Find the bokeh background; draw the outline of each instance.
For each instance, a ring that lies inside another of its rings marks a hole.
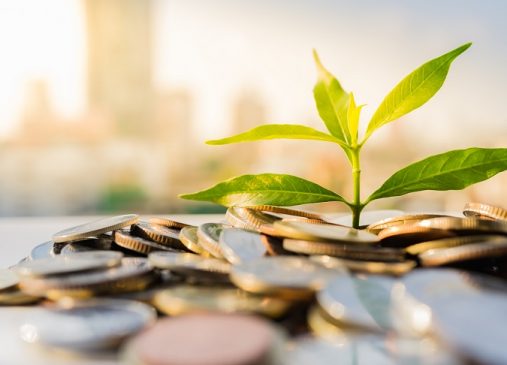
[[[319,142],[295,141],[273,141],[217,147],[204,145],[204,140],[239,133],[263,123],[300,123],[323,129],[314,105],[312,90],[316,75],[310,50],[316,47],[324,64],[336,75],[346,89],[354,91],[358,104],[366,104],[362,118],[364,125],[386,93],[409,72],[422,63],[471,40],[475,45],[455,61],[443,89],[424,107],[383,128],[363,149],[363,195],[367,194],[400,167],[427,155],[468,146],[505,147],[507,140],[507,21],[507,2],[500,0],[350,1],[328,0],[27,0],[1,1],[0,6],[0,216],[103,214],[116,212],[169,213],[217,211],[218,207],[179,200],[176,194],[203,189],[222,179],[245,173],[274,172],[289,173],[310,179],[346,195],[352,190],[348,164],[339,148]],[[506,206],[507,178],[506,173],[461,192],[423,193],[376,203],[377,208],[396,208],[408,210],[459,210],[470,199]],[[345,209],[334,203],[311,208],[330,211]]]

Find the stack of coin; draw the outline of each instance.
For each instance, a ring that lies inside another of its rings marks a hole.
[[[475,363],[504,363],[507,356],[500,343],[504,338],[500,331],[487,331],[504,323],[503,307],[507,297],[507,211],[484,204],[468,203],[461,217],[439,214],[404,214],[393,211],[369,214],[382,219],[362,229],[354,229],[315,213],[281,207],[266,206],[229,208],[223,222],[211,222],[196,226],[159,217],[141,218],[134,214],[105,218],[58,232],[49,241],[35,246],[23,261],[6,270],[0,270],[0,304],[11,305],[43,303],[43,307],[34,306],[34,314],[21,329],[22,339],[45,346],[88,353],[105,349],[118,349],[125,362],[131,364],[262,364],[266,365],[333,364],[342,359],[364,363],[406,363],[461,364],[463,359]],[[467,322],[482,337],[474,343],[458,318],[470,318]],[[475,316],[483,307],[495,315]],[[479,271],[490,274],[484,277],[471,271]],[[64,323],[63,333],[54,331]]]

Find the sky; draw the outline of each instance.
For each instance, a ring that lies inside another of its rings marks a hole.
[[[354,92],[357,103],[366,104],[363,115],[364,125],[385,94],[408,73],[424,62],[469,41],[474,42],[473,46],[453,64],[444,87],[428,105],[406,117],[408,133],[417,136],[422,133],[428,135],[428,144],[467,145],[476,140],[494,139],[497,144],[507,133],[507,114],[503,108],[507,97],[507,21],[507,1],[491,0],[486,2],[449,0],[402,1],[260,0],[153,0],[155,39],[154,75],[157,86],[187,88],[194,94],[196,107],[194,130],[201,139],[224,136],[229,131],[230,105],[240,92],[245,90],[257,93],[267,106],[269,122],[319,125],[312,97],[312,89],[316,76],[311,53],[313,48],[317,49],[324,64],[342,83],[345,88]],[[0,0],[0,45],[3,55],[0,61],[0,134],[6,135],[12,131],[19,116],[26,84],[29,80],[40,78],[48,81],[53,102],[58,112],[69,117],[79,115],[85,108],[85,35],[81,0],[19,0],[15,2]]]

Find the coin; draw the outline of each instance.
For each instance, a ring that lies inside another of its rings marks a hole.
[[[148,330],[137,336],[127,344],[124,357],[128,364],[163,365],[183,364],[216,365],[243,365],[258,364],[275,365],[271,360],[275,346],[280,345],[281,341],[270,323],[258,317],[234,314],[207,313],[209,314],[195,314],[163,319],[158,322]]]
[[[120,229],[135,224],[138,220],[140,216],[133,214],[125,215],[104,218],[63,230],[53,235],[53,242],[66,242],[99,235],[107,232]]]
[[[273,215],[249,208],[239,207],[229,207],[226,213],[226,219],[233,227],[238,228],[250,230],[259,231],[263,225],[270,226],[276,221],[280,220],[282,219]]]
[[[310,255],[326,255],[339,257],[347,259],[358,260],[381,261],[405,261],[405,253],[402,249],[384,247],[336,243],[311,241],[288,239],[283,239],[283,245],[284,249],[293,252]]]
[[[456,234],[446,229],[422,226],[417,224],[408,224],[404,225],[399,225],[390,227],[382,230],[378,233],[378,237],[381,241],[381,245],[388,247],[405,247],[417,243],[455,236]],[[422,223],[427,221],[425,220],[419,222]],[[434,219],[440,219],[439,217]]]
[[[154,305],[161,311],[171,316],[175,316],[195,312],[209,311],[231,313],[239,312],[248,313],[257,313],[276,318],[284,314],[290,306],[290,302],[277,298],[251,295],[237,289],[231,288],[210,287],[179,286],[167,289],[158,292],[154,299]]]
[[[328,319],[328,315],[326,315],[322,309],[317,305],[312,306],[308,312],[308,316],[307,320],[310,330],[317,336],[324,338],[336,339],[340,337],[345,337],[346,329],[336,325]],[[347,330],[351,330],[348,327]]]
[[[155,252],[153,252],[147,257],[152,265],[158,268],[176,271],[198,271],[210,273],[229,274],[231,267],[231,265],[225,261],[213,258],[207,258],[195,254],[187,253],[156,252]]]
[[[154,224],[164,226],[170,228],[182,229],[186,227],[192,227],[192,225],[172,220],[172,219],[161,217],[150,217],[149,219],[148,217],[148,222]]]
[[[457,262],[473,260],[489,257],[498,257],[507,255],[507,238],[502,239],[504,240],[473,243],[456,247],[431,249],[420,254],[419,257],[422,266],[439,266]]]
[[[448,217],[446,218],[436,218],[424,220],[418,223],[419,226],[429,228],[454,231],[460,234],[473,234],[492,233],[507,234],[507,222],[488,220],[476,218],[466,218]]]
[[[280,238],[264,234],[261,234],[261,240],[264,245],[265,245],[268,255],[273,256],[284,255],[288,255],[292,254],[291,252],[284,249],[283,246],[283,240]]]
[[[456,237],[446,238],[423,242],[412,245],[405,248],[405,251],[411,255],[417,255],[432,249],[447,248],[465,245],[467,244],[481,242],[490,241],[501,241],[505,240],[505,236],[497,235],[488,235],[486,234],[484,235],[460,236]]]
[[[271,294],[298,299],[302,299],[310,297],[315,291],[323,287],[328,280],[338,273],[333,270],[327,269],[313,262],[306,258],[298,257],[292,257],[276,256],[274,257],[265,257],[249,261],[233,267],[230,276],[233,283],[240,288],[246,291],[259,294]]]
[[[33,248],[30,253],[29,257],[31,260],[35,260],[43,258],[48,258],[53,257],[59,254],[64,245],[56,243],[52,241],[48,241],[38,245]]]
[[[24,293],[18,289],[13,289],[6,291],[0,291],[0,306],[5,305],[9,306],[18,305],[24,305],[33,304],[39,302],[41,298],[37,296],[32,296]]]
[[[408,260],[399,262],[364,261],[344,259],[328,256],[311,256],[310,259],[315,262],[319,263],[326,267],[336,269],[343,268],[353,272],[361,272],[371,274],[389,275],[400,276],[409,272],[417,266],[416,262],[412,260]]]
[[[20,327],[21,338],[28,343],[37,343],[45,346],[83,351],[102,350],[116,347],[125,339],[155,322],[156,312],[152,307],[142,303],[126,300],[97,299],[88,301],[65,303],[54,308],[40,310],[32,314],[27,322]]]
[[[17,275],[12,271],[8,269],[0,269],[0,292],[7,291],[12,289],[16,287],[19,281],[19,279]]]
[[[15,270],[21,277],[26,277],[56,275],[113,267],[119,265],[123,256],[121,252],[105,251],[91,251],[62,256],[61,255],[50,258],[29,261],[18,264]]]
[[[422,220],[433,218],[443,217],[447,217],[446,215],[436,214],[407,214],[405,215],[391,217],[381,220],[371,224],[367,228],[367,230],[372,233],[377,234],[382,230],[388,228],[395,226],[410,224],[416,223]]]
[[[275,206],[267,205],[258,205],[256,206],[251,206],[246,208],[259,211],[292,216],[298,217],[302,217],[310,219],[318,220],[322,220],[322,217],[318,214],[305,211],[292,209],[284,207]]]
[[[91,237],[86,239],[74,241],[68,243],[61,249],[60,254],[65,255],[74,253],[91,251],[100,250],[111,250],[112,246],[113,240],[112,236],[108,235],[102,235],[98,237]]]
[[[235,264],[261,257],[265,255],[267,250],[262,241],[261,235],[258,233],[236,228],[224,228],[219,237],[219,244],[221,253],[230,263]]]
[[[507,210],[503,208],[486,204],[480,203],[470,202],[465,205],[463,212],[464,216],[470,217],[487,218],[495,220],[499,220],[507,222]]]
[[[152,252],[157,251],[169,251],[176,252],[176,250],[164,245],[139,237],[126,233],[117,230],[114,234],[114,241],[118,246],[146,255]]]
[[[206,223],[199,226],[197,231],[198,241],[199,245],[207,251],[213,256],[220,259],[224,259],[219,243],[219,238],[222,231],[224,227],[224,225],[216,223]]]
[[[143,290],[155,280],[152,267],[145,258],[123,258],[121,266],[99,271],[77,273],[72,275],[34,278],[22,279],[19,285],[22,291],[30,295],[45,297],[53,300],[57,300],[64,297],[83,298],[87,298],[95,295],[127,292],[132,291]]]
[[[131,228],[131,233],[145,239],[153,241],[162,245],[181,250],[186,250],[186,248],[179,239],[179,229],[165,227],[160,225],[143,222],[135,223]]]
[[[198,241],[197,231],[197,227],[186,227],[182,228],[179,234],[179,238],[183,245],[189,250],[203,256],[211,256],[208,251],[207,251],[201,247]]]
[[[374,235],[370,233],[352,228],[344,227],[328,224],[317,224],[305,222],[283,221],[278,221],[272,224],[278,235],[287,238],[307,240],[326,240],[338,242],[361,244],[373,244],[378,242],[378,238]]]

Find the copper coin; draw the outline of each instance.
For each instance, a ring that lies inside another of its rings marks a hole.
[[[241,315],[227,315],[215,313],[216,314],[196,314],[164,319],[157,322],[153,327],[136,337],[131,344],[131,351],[138,362],[147,365],[249,365],[266,363],[274,337],[273,331],[269,323],[257,317]]]
[[[237,228],[253,230],[260,231],[261,226],[265,225],[270,226],[276,221],[281,220],[281,218],[275,216],[270,214],[248,208],[240,207],[230,207],[226,213],[226,219],[233,227]]]
[[[186,227],[192,227],[192,225],[191,225],[173,220],[168,218],[162,217],[150,217],[149,219],[148,217],[148,222],[154,224],[164,226],[170,228],[182,229]]]
[[[463,212],[465,216],[469,217],[490,218],[488,219],[507,221],[507,210],[503,208],[486,204],[480,203],[470,202],[465,205]]]
[[[405,247],[416,243],[451,237],[455,236],[456,234],[449,230],[422,226],[415,224],[409,224],[405,225],[400,225],[384,229],[378,233],[378,237],[379,237],[383,246],[394,247]],[[439,217],[434,219],[440,219]]]

